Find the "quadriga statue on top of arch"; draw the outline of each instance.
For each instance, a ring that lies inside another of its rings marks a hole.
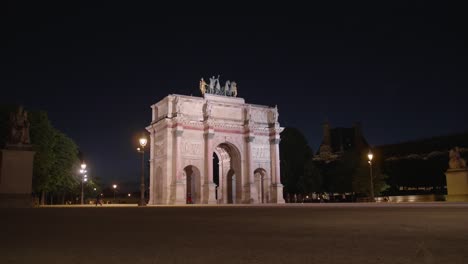
[[[219,74],[218,77],[213,76],[209,78],[209,83],[208,85],[202,77],[199,83],[199,88],[202,95],[207,94],[222,95],[224,96],[237,97],[238,92],[237,88],[237,84],[234,80],[232,82],[228,80],[226,81],[224,86],[221,86],[219,78]]]

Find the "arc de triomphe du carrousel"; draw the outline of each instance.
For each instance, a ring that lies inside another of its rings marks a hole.
[[[284,129],[279,125],[277,107],[249,104],[242,98],[237,97],[237,83],[227,81],[225,85],[221,86],[218,78],[212,77],[208,85],[202,78],[199,86],[203,97],[196,97],[173,94],[166,97],[152,106],[152,123],[146,128],[150,133],[150,169],[149,204],[235,204],[284,203],[283,186],[280,181],[280,170],[279,149],[280,133]]]

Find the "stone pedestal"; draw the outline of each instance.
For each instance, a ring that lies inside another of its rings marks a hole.
[[[177,182],[175,188],[176,186],[176,192],[175,204],[186,204],[187,202],[186,192],[186,188],[187,188],[185,183],[181,182]]]
[[[216,184],[212,183],[210,183],[206,185],[205,188],[206,189],[208,194],[208,198],[206,203],[209,204],[215,204],[217,203],[216,196]]]
[[[281,204],[285,203],[285,201],[283,197],[283,185],[281,184],[274,184],[272,187],[272,195],[271,199],[273,200],[269,201],[273,203]]]
[[[32,191],[32,179],[34,155],[36,153],[28,149],[23,149],[20,148],[16,149],[5,149],[1,150],[0,165],[0,207],[32,207],[32,199],[31,195]]]
[[[447,187],[447,201],[468,201],[468,171],[465,167],[461,169],[450,169],[445,173],[446,177]]]

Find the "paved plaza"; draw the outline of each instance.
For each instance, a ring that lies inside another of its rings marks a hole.
[[[28,209],[0,209],[0,223],[2,228],[0,243],[0,263],[199,263],[393,263],[441,263],[468,264],[468,204],[444,203],[390,204],[303,204],[260,206],[162,206],[141,208],[117,206],[89,207],[52,207]]]

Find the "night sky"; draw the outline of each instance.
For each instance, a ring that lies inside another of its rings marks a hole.
[[[84,154],[90,169],[90,176],[99,176],[106,183],[132,181],[139,182],[140,156],[135,150],[138,136],[151,121],[150,106],[171,93],[199,96],[198,79],[220,74],[222,82],[233,80],[237,82],[239,95],[249,103],[278,106],[280,125],[298,127],[306,136],[315,152],[322,139],[322,123],[328,119],[332,126],[350,127],[356,121],[362,121],[364,135],[371,145],[379,145],[464,131],[468,130],[467,115],[467,18],[460,6],[449,6],[442,2],[435,5],[419,2],[401,5],[349,5],[330,1],[332,5],[296,6],[251,6],[224,6],[220,3],[204,8],[177,3],[173,6],[143,5],[128,1],[122,4],[116,2],[83,4],[67,1],[51,4],[18,2],[9,4],[0,11],[2,32],[0,70],[1,103],[20,103],[30,110],[47,110],[53,125],[75,140]]]

